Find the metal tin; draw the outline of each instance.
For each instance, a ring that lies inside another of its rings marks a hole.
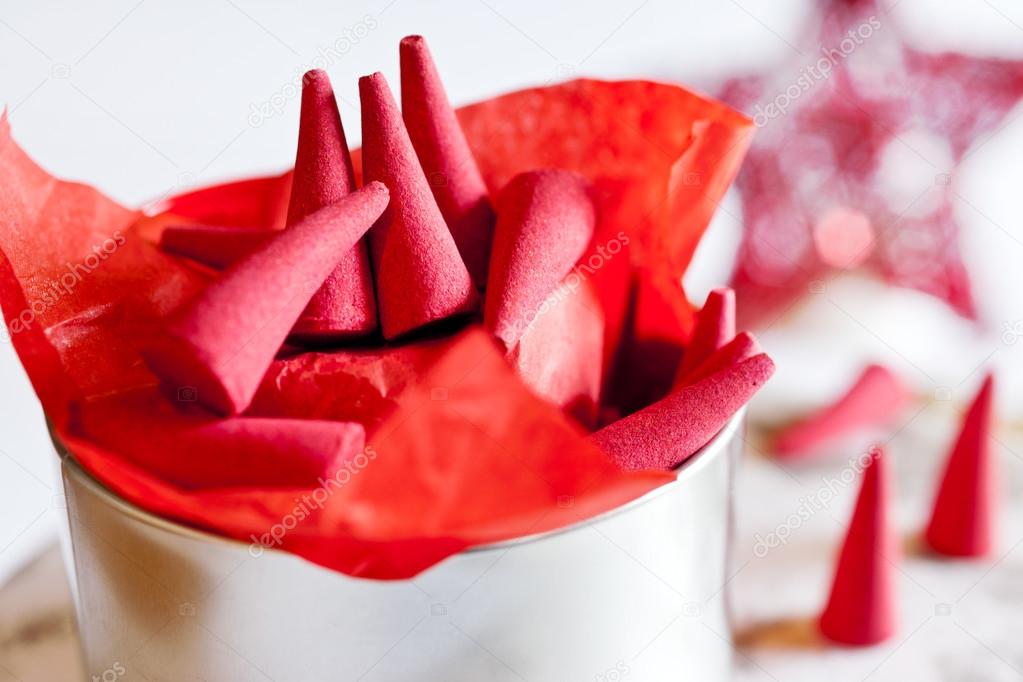
[[[274,549],[261,550],[158,518],[114,496],[67,456],[61,462],[69,524],[75,598],[88,680],[336,682],[547,682],[636,680],[642,682],[689,680],[711,682],[730,680],[732,651],[727,605],[735,471],[742,448],[743,421],[741,413],[702,451],[677,470],[677,480],[613,511],[559,531],[467,550],[444,561],[411,580],[385,582],[351,578]]]

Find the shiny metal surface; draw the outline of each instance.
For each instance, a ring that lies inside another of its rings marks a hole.
[[[462,552],[409,581],[381,582],[350,578],[273,549],[254,553],[248,546],[162,520],[112,495],[66,456],[62,463],[74,570],[73,585],[87,671],[91,679],[184,682],[191,680],[305,682],[361,680],[368,682],[545,682],[638,680],[716,682],[730,679],[732,653],[727,608],[734,475],[742,447],[743,418],[741,413],[699,454],[678,470],[678,480],[610,513],[560,531]]]

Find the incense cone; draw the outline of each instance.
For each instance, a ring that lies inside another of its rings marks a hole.
[[[761,353],[677,391],[669,396],[594,433],[589,437],[625,470],[654,469],[671,469],[678,466],[705,445],[773,374],[775,365],[766,354]]]
[[[697,314],[692,336],[685,349],[676,377],[676,383],[684,381],[686,375],[706,360],[716,351],[735,337],[735,292],[727,287],[713,290],[709,293],[703,306]]]
[[[252,229],[199,225],[195,226],[169,226],[161,233],[159,245],[162,250],[175,255],[185,257],[216,269],[223,269],[267,243],[279,231],[263,229]]]
[[[365,431],[359,423],[321,420],[250,417],[216,417],[198,408],[172,404],[151,386],[80,405],[77,410],[77,423],[83,432],[106,447],[122,453],[133,464],[180,488],[187,490],[232,487],[317,487],[319,477],[328,478],[343,463],[363,451]]]
[[[149,367],[174,391],[188,390],[201,403],[223,414],[237,414],[247,407],[265,371],[312,295],[385,209],[389,191],[380,183],[371,183],[360,191],[316,212],[284,231],[258,250],[232,265],[214,282],[171,317],[161,338],[143,353]]]
[[[677,387],[696,383],[709,376],[725,369],[762,352],[758,343],[752,334],[744,331],[739,333],[730,341],[716,351],[702,363],[686,375]]]
[[[507,354],[507,359],[523,382],[539,396],[560,407],[590,431],[595,426],[602,382],[604,336],[606,324],[598,295],[590,281],[571,275],[546,299],[544,311],[529,327]]]
[[[832,641],[847,645],[864,646],[879,643],[892,636],[896,629],[893,562],[898,560],[899,552],[896,537],[889,525],[887,506],[890,486],[885,454],[881,448],[875,447],[870,450],[871,458],[865,469],[856,505],[838,561],[828,602],[820,617],[819,626],[822,634]]]
[[[413,146],[444,218],[467,268],[478,288],[486,286],[495,218],[486,186],[455,113],[451,106],[425,40],[422,36],[414,35],[403,39],[400,44],[401,90],[402,114]]]
[[[523,173],[512,178],[501,192],[497,200],[498,220],[495,228],[484,316],[484,326],[511,348],[542,310],[546,299],[570,272],[589,244],[595,227],[595,213],[585,179],[574,173],[558,170],[541,170]]]
[[[385,338],[392,339],[423,326],[457,315],[473,312],[478,306],[478,295],[429,187],[389,88],[382,74],[376,73],[359,80],[363,127],[363,160],[365,181],[382,181],[391,191],[391,203],[369,234],[371,255],[373,259],[381,324]]]
[[[993,550],[995,542],[995,522],[997,495],[996,464],[990,445],[989,436],[992,425],[993,375],[988,374],[964,419],[961,430],[948,460],[925,536],[926,542],[935,552],[950,556],[977,558],[987,555]]]
[[[892,419],[906,403],[909,397],[908,392],[894,374],[881,365],[869,365],[845,394],[834,403],[821,411],[783,430],[776,438],[775,449],[779,456],[788,457],[804,454],[821,445],[862,428],[885,423]]]
[[[293,225],[319,209],[334,203],[355,190],[354,172],[334,93],[328,75],[323,70],[313,70],[304,74],[298,143],[287,224]],[[373,285],[366,242],[360,241],[338,263],[319,291],[314,295],[292,331],[291,340],[314,343],[365,335],[375,330],[377,325]]]

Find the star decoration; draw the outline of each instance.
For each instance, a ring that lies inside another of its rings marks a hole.
[[[748,317],[764,319],[794,303],[804,294],[822,289],[829,275],[862,268],[897,286],[911,287],[940,298],[965,317],[975,316],[969,277],[959,252],[959,225],[955,217],[955,167],[971,152],[991,138],[1023,95],[1023,61],[920,51],[904,43],[894,19],[876,0],[831,0],[819,9],[803,45],[792,46],[795,57],[768,73],[737,78],[725,84],[720,98],[754,118],[758,131],[738,179],[745,228],[733,282]]]

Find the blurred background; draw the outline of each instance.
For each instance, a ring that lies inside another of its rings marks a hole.
[[[646,78],[675,82],[726,101],[751,116],[759,131],[741,176],[719,209],[684,283],[692,300],[700,304],[711,286],[734,283],[741,318],[778,362],[779,372],[754,402],[750,454],[740,484],[737,570],[732,585],[738,627],[752,631],[815,613],[826,593],[833,555],[856,495],[851,487],[799,526],[781,546],[760,557],[758,540],[777,529],[873,438],[888,444],[898,476],[897,522],[909,537],[927,516],[936,479],[960,417],[988,368],[999,378],[997,449],[1003,493],[999,549],[988,562],[938,564],[911,556],[900,569],[901,633],[889,644],[862,651],[827,649],[788,637],[748,637],[738,652],[742,680],[864,679],[1013,680],[1023,678],[1023,645],[1011,634],[1023,621],[1023,502],[1023,381],[1023,295],[1023,4],[1009,0],[687,1],[551,2],[482,0],[430,3],[403,0],[283,3],[270,0],[37,2],[0,1],[0,90],[17,142],[46,169],[61,177],[88,182],[127,205],[156,205],[166,195],[214,182],[283,169],[293,161],[302,72],[323,67],[332,77],[351,144],[359,143],[357,77],[379,69],[397,84],[397,42],[405,34],[426,35],[454,104],[463,104],[518,88],[579,77]],[[76,679],[66,585],[54,545],[63,505],[42,413],[9,343],[0,348],[0,681]],[[771,431],[840,395],[870,361],[883,364],[913,391],[913,407],[873,432],[861,433],[806,463],[777,460],[771,451]]]

